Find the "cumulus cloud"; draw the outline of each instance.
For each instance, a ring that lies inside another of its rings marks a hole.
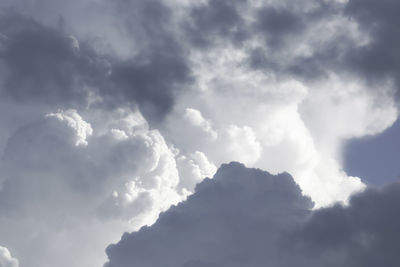
[[[183,191],[181,192],[184,194],[192,193],[197,183],[201,182],[205,177],[209,177],[213,176],[216,170],[216,166],[210,162],[204,153],[197,151],[193,153],[186,156],[184,155],[179,155],[177,158],[177,163],[180,175],[179,189]]]
[[[186,0],[115,1],[93,0],[73,1],[51,0],[2,0],[0,4],[0,118],[0,168],[0,233],[7,247],[15,251],[22,266],[97,266],[104,260],[103,248],[125,231],[131,231],[155,221],[160,212],[189,196],[205,176],[211,177],[221,163],[239,160],[251,167],[266,169],[272,173],[290,172],[304,193],[312,198],[316,207],[326,206],[338,201],[346,202],[351,194],[366,188],[360,178],[348,176],[343,170],[342,150],[346,140],[380,133],[396,120],[398,111],[394,96],[398,80],[396,38],[397,16],[391,11],[397,8],[395,1],[360,1],[356,0],[242,1],[208,0],[195,2]],[[200,259],[193,259],[181,265],[190,266],[213,265]],[[64,257],[74,252],[75,257]]]
[[[353,197],[348,206],[337,205],[319,210],[312,211],[312,203],[309,198],[303,196],[299,187],[290,175],[286,173],[275,176],[258,169],[249,169],[238,163],[233,162],[220,167],[213,179],[207,179],[197,186],[196,192],[185,201],[161,214],[157,222],[152,227],[143,227],[140,231],[129,234],[125,233],[117,244],[111,245],[106,249],[110,260],[103,266],[112,267],[137,266],[197,266],[331,266],[397,266],[400,259],[396,250],[396,243],[399,237],[399,229],[398,202],[400,186],[396,184],[380,189],[369,189]]]
[[[302,220],[308,213],[313,204],[309,198],[302,196],[300,188],[296,185],[290,175],[286,174],[275,176],[257,169],[248,169],[238,163],[232,163],[220,167],[213,179],[207,179],[198,185],[195,193],[184,202],[161,214],[157,222],[152,227],[145,227],[136,233],[124,234],[120,242],[107,248],[107,252],[110,260],[105,266],[110,267],[116,266],[120,267],[136,265],[145,266],[240,266],[244,265],[253,266],[272,255],[274,248],[273,240],[279,236],[279,232],[291,227]]]
[[[0,266],[3,267],[19,267],[18,260],[12,257],[8,249],[0,246]]]
[[[75,145],[77,146],[82,145],[86,145],[88,144],[86,138],[93,134],[93,129],[92,129],[90,124],[84,121],[79,115],[76,110],[65,110],[67,111],[62,111],[55,113],[50,113],[46,115],[46,117],[51,118],[55,118],[60,121],[65,121],[68,126],[74,129],[76,137],[76,140]]]
[[[212,175],[215,168],[201,152],[194,153],[185,163],[190,166],[182,167],[184,155],[170,149],[161,135],[157,130],[150,130],[146,121],[139,112],[121,108],[112,112],[90,110],[84,118],[75,110],[62,110],[48,114],[41,119],[18,129],[8,140],[1,163],[2,188],[0,192],[0,216],[2,241],[13,245],[22,256],[20,259],[22,266],[68,266],[75,265],[96,266],[104,262],[103,249],[111,240],[116,240],[121,232],[154,222],[160,212],[183,199],[205,175]],[[77,249],[84,239],[94,245]],[[181,180],[178,169],[182,169],[187,180]],[[66,260],[63,255],[72,253],[76,256]],[[53,244],[58,244],[56,250]],[[29,223],[29,228],[24,222]]]

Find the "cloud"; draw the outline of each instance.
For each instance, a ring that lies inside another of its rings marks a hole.
[[[304,256],[314,255],[311,266],[375,266],[379,265],[392,266],[396,266],[400,263],[400,258],[396,250],[396,243],[400,236],[398,225],[400,218],[398,214],[398,208],[400,187],[400,183],[394,183],[381,188],[370,188],[363,192],[352,197],[348,206],[335,205],[335,206],[315,211],[309,220],[294,231],[290,239],[297,252],[306,255]]]
[[[132,48],[134,54],[128,59],[115,66],[111,79],[116,85],[115,91],[121,90],[124,98],[135,99],[144,115],[150,123],[162,120],[171,110],[175,102],[176,94],[190,85],[193,80],[191,73],[191,67],[188,60],[188,53],[175,34],[173,13],[172,9],[161,1],[116,1],[113,7],[117,11],[126,33],[132,40],[134,44]]]
[[[21,101],[23,103],[34,101],[55,104],[62,107],[85,103],[90,87],[97,87],[103,83],[111,69],[107,60],[98,56],[91,48],[84,44],[79,44],[75,37],[65,35],[57,30],[41,25],[34,20],[20,15],[10,13],[1,17],[0,24],[0,31],[8,38],[3,42],[5,47],[1,52],[0,59],[5,71],[2,77],[3,87],[2,85],[3,94]]]
[[[141,266],[180,266],[184,267],[217,266],[335,266],[376,266],[382,264],[386,266],[397,266],[400,259],[396,250],[396,243],[399,237],[398,225],[400,218],[397,214],[400,187],[398,183],[379,189],[371,188],[353,197],[348,206],[337,205],[330,207],[312,211],[312,201],[303,195],[291,176],[286,173],[275,176],[258,169],[249,169],[238,163],[221,165],[213,179],[207,179],[198,185],[195,193],[185,201],[163,213],[153,226],[145,227],[131,234],[125,233],[117,244],[111,245],[106,249],[110,261],[104,265],[108,267]]]
[[[76,141],[75,145],[77,146],[82,145],[88,145],[87,141],[87,137],[91,136],[93,132],[93,129],[92,129],[90,124],[84,121],[79,115],[76,110],[71,110],[63,111],[61,110],[60,112],[47,114],[46,117],[51,118],[55,118],[60,121],[65,121],[67,125],[75,130],[76,137]]]
[[[177,103],[160,130],[162,134],[180,150],[189,152],[202,151],[214,165],[219,165],[234,158],[253,167],[264,168],[273,173],[286,171],[291,172],[306,194],[310,195],[318,206],[328,205],[335,201],[346,201],[350,193],[365,187],[358,178],[347,176],[341,169],[341,151],[343,141],[349,138],[378,133],[393,123],[397,116],[397,110],[391,99],[378,105],[373,94],[355,79],[344,80],[334,75],[326,80],[310,84],[294,79],[282,81],[256,71],[250,70],[240,63],[242,59],[240,49],[221,47],[216,47],[201,55],[195,61],[200,64],[199,76],[206,78],[196,90],[184,92],[177,99]],[[196,119],[189,120],[188,107],[198,115]],[[216,63],[208,61],[209,57],[218,59]]]
[[[181,189],[183,194],[189,194],[193,192],[196,185],[200,182],[206,177],[210,177],[213,176],[217,169],[215,165],[210,162],[204,153],[197,151],[187,156],[183,155],[178,156],[177,163],[180,175],[180,181],[178,187],[180,191]]]
[[[185,198],[205,175],[211,175],[215,168],[202,153],[198,152],[185,161],[185,156],[169,148],[165,140],[157,130],[150,130],[146,121],[139,112],[126,108],[121,108],[112,112],[94,109],[83,111],[80,115],[77,110],[61,110],[48,114],[41,119],[22,126],[9,138],[0,163],[1,168],[0,177],[0,217],[2,241],[18,251],[20,261],[23,266],[69,266],[74,265],[97,266],[104,261],[103,248],[113,240],[117,240],[121,232],[136,229],[140,226],[153,223],[160,212]],[[64,258],[65,254],[74,254],[76,257]],[[180,178],[181,169],[186,180]],[[89,244],[83,248],[79,248],[82,243]],[[183,162],[187,162],[188,166],[182,166]]]
[[[0,246],[0,266],[3,267],[19,267],[18,260],[12,257],[8,249],[4,247]]]
[[[266,7],[259,9],[257,16],[258,16],[255,28],[260,32],[265,33],[266,37],[267,44],[274,47],[281,44],[284,40],[286,35],[287,36],[293,37],[294,34],[300,34],[304,28],[302,16],[299,15],[285,8]]]
[[[346,202],[351,194],[366,188],[361,179],[347,175],[343,170],[342,150],[346,140],[380,133],[396,120],[398,111],[393,94],[396,72],[396,52],[388,45],[381,59],[376,56],[385,43],[396,43],[391,24],[396,26],[396,18],[387,12],[395,10],[396,4],[390,1],[379,3],[340,0],[258,1],[254,0],[242,1],[207,0],[196,2],[186,0],[112,1],[2,0],[0,6],[3,11],[0,17],[0,123],[0,171],[0,234],[23,266],[93,266],[102,264],[104,247],[118,238],[121,232],[132,231],[155,221],[160,212],[188,197],[205,176],[211,177],[220,164],[234,160],[240,161],[251,167],[266,169],[272,173],[290,172],[304,193],[311,197],[317,207],[328,206],[337,201]],[[192,266],[215,264],[202,259],[193,259],[181,265]],[[372,25],[365,17],[372,17]]]
[[[399,3],[393,0],[383,1],[368,1],[350,0],[347,5],[345,11],[347,15],[358,23],[362,29],[368,33],[370,37],[370,41],[359,49],[350,51],[348,55],[348,60],[349,68],[353,68],[360,73],[365,78],[371,82],[379,84],[389,79],[393,79],[396,83],[397,97],[399,97],[399,78],[400,76],[398,71],[400,62],[398,50],[396,48],[399,44],[399,39],[396,33],[396,26],[400,22],[394,11],[399,7]]]
[[[399,63],[396,48],[399,41],[395,32],[398,19],[394,11],[398,6],[398,1],[367,1],[352,0],[348,1],[300,1],[296,3],[290,3],[290,9],[287,2],[267,4],[257,11],[258,17],[254,25],[253,34],[262,36],[266,44],[252,47],[249,54],[249,67],[275,73],[280,76],[296,77],[301,80],[306,81],[324,80],[333,72],[344,77],[354,76],[361,80],[377,97],[377,102],[381,102],[380,97],[394,94],[398,95],[399,81],[398,67]]]
[[[186,61],[185,53],[170,35],[167,27],[169,10],[158,2],[148,2],[141,4],[137,2],[133,7],[138,10],[137,20],[132,21],[127,18],[125,22],[136,26],[127,29],[139,31],[130,34],[135,35],[142,35],[142,43],[135,48],[140,50],[123,59],[111,54],[101,54],[99,50],[84,42],[79,42],[77,38],[66,34],[60,29],[45,26],[30,18],[17,14],[12,14],[3,15],[0,21],[0,32],[7,38],[2,41],[4,47],[1,52],[0,57],[5,73],[2,78],[4,95],[13,97],[25,103],[31,101],[42,102],[64,108],[85,106],[94,102],[101,102],[104,107],[113,108],[123,103],[130,103],[137,104],[141,111],[150,122],[159,122],[169,112],[174,104],[175,92],[184,85],[191,82],[190,69]],[[147,16],[154,16],[160,18],[157,22],[152,19],[152,26],[145,20]],[[137,23],[147,28],[138,28]]]
[[[284,1],[265,5],[257,11],[258,20],[254,23],[254,35],[263,39],[265,43],[253,46],[250,50],[248,63],[251,68],[258,69],[281,76],[295,77],[300,80],[308,82],[327,78],[331,72],[339,73],[345,77],[347,72],[343,72],[343,68],[353,73],[347,66],[345,58],[350,50],[357,49],[368,40],[367,33],[359,29],[358,24],[344,16],[343,10],[347,4],[336,1],[306,1],[291,3]]]
[[[189,197],[187,201],[171,208],[166,212],[161,214],[157,222],[152,227],[145,227],[136,233],[124,234],[120,242],[107,248],[109,261],[105,266],[109,267],[140,266],[210,266],[255,266],[263,260],[268,259],[276,248],[272,241],[279,236],[279,232],[292,227],[301,221],[308,213],[313,204],[309,198],[302,196],[300,188],[296,185],[290,175],[286,174],[275,176],[257,169],[248,169],[238,163],[223,164],[212,179],[207,179],[198,185],[194,194]]]
[[[245,28],[245,22],[240,14],[243,9],[246,8],[247,1],[229,1],[209,0],[202,4],[189,8],[189,15],[184,23],[183,27],[191,44],[195,47],[200,48],[205,48],[211,46],[218,38],[226,39],[239,44],[243,41],[247,34]]]

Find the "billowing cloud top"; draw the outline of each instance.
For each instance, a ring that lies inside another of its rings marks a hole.
[[[298,198],[297,204],[287,202],[281,205],[304,205],[304,214],[310,213],[309,199],[301,196],[299,189],[315,203],[314,209],[348,201],[350,195],[367,188],[361,177],[351,177],[343,171],[342,151],[346,140],[381,133],[396,121],[398,113],[399,66],[397,29],[399,2],[395,0],[297,0],[240,1],[216,0],[189,1],[185,0],[91,0],[73,1],[51,0],[1,0],[0,5],[0,242],[6,259],[17,258],[21,267],[41,267],[100,266],[107,260],[103,249],[120,238],[121,233],[135,231],[156,221],[160,212],[186,199],[205,177],[212,177],[220,165],[234,160],[275,174],[286,172],[292,174],[299,188],[288,178],[281,178],[293,187],[292,197]]]
[[[207,179],[198,185],[195,193],[184,202],[161,214],[157,222],[150,227],[145,227],[132,234],[124,234],[120,242],[107,248],[110,261],[104,267],[142,266],[147,267],[164,266],[168,267],[255,266],[270,266],[274,267],[295,266],[387,266],[397,266],[400,259],[396,249],[396,243],[400,234],[398,227],[400,220],[397,203],[400,199],[400,183],[379,190],[371,189],[353,197],[347,207],[339,205],[315,211],[310,210],[313,205],[309,198],[303,196],[300,189],[291,176],[285,173],[275,176],[258,169],[249,169],[238,163],[232,163],[220,167],[213,179]]]
[[[12,257],[8,249],[0,246],[0,266],[3,267],[18,267],[18,260]]]

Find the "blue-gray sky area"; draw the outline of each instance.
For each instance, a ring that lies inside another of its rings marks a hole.
[[[399,0],[11,0],[0,0],[0,267],[230,267],[345,266],[352,267],[400,267],[398,251],[400,196],[399,166],[400,142],[399,103],[400,99]]]
[[[392,126],[379,135],[355,139],[348,142],[345,148],[344,157],[345,163],[344,170],[350,175],[362,177],[365,182],[377,185],[381,185],[390,182],[400,181],[400,121],[397,120]]]

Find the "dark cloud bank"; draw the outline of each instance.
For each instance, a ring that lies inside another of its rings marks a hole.
[[[132,2],[129,6],[117,5],[121,9],[135,10],[137,14],[131,18],[122,19],[128,26],[131,38],[140,40],[139,52],[127,58],[122,59],[114,55],[102,55],[87,42],[78,41],[75,37],[68,35],[61,27],[53,28],[41,24],[31,17],[13,12],[0,14],[0,41],[1,95],[19,101],[23,104],[30,103],[43,103],[61,108],[81,107],[86,104],[91,93],[103,99],[102,108],[113,108],[126,104],[137,105],[150,122],[160,121],[171,110],[174,103],[175,94],[192,80],[187,60],[183,51],[170,32],[169,23],[171,15],[167,7],[156,1],[142,2]]]
[[[261,5],[256,12],[254,22],[246,23],[241,12],[248,3],[247,1],[226,1],[210,0],[207,5],[192,10],[188,24],[188,35],[194,46],[203,48],[211,45],[212,41],[220,38],[237,46],[244,45],[245,41],[257,36],[264,40],[264,44],[258,47],[248,48],[248,59],[247,63],[250,68],[276,74],[280,76],[289,76],[306,81],[314,81],[327,76],[330,72],[339,73],[345,76],[349,74],[355,75],[375,88],[388,80],[394,81],[395,92],[399,97],[400,87],[400,55],[398,49],[400,42],[398,31],[400,2],[395,0],[378,1],[374,0],[350,0],[346,3],[341,3],[334,1],[315,1],[311,0],[297,1],[284,1],[280,4],[272,3]],[[334,39],[327,43],[317,43],[313,48],[313,52],[308,55],[299,55],[287,60],[285,56],[285,52],[292,50],[299,44],[299,40],[309,31],[314,31],[314,26],[328,22],[334,18],[344,18],[351,22],[355,22],[362,33],[367,35],[370,41],[362,46],[358,45],[349,33],[334,33]]]
[[[303,196],[299,187],[287,173],[274,176],[258,169],[250,169],[239,163],[232,162],[221,166],[213,178],[205,180],[197,186],[195,193],[182,203],[161,214],[157,222],[152,227],[144,227],[139,231],[131,234],[125,233],[120,242],[107,248],[109,260],[105,267],[121,267],[130,266],[153,267],[159,266],[172,267],[252,266],[327,266],[356,267],[381,266],[396,267],[400,262],[397,243],[400,237],[399,225],[400,221],[400,184],[396,183],[380,189],[371,188],[352,197],[348,206],[337,205],[328,208],[312,211],[312,203],[309,198]]]
[[[78,49],[74,44],[75,39],[68,36],[63,27],[51,27],[42,25],[33,18],[39,14],[17,14],[12,2],[3,6],[12,6],[12,12],[4,12],[0,17],[0,53],[2,94],[24,102],[37,101],[70,108],[86,102],[89,90],[93,90],[104,99],[103,105],[112,108],[122,104],[136,104],[150,122],[161,121],[173,107],[177,95],[194,81],[188,53],[193,50],[206,51],[218,42],[243,47],[248,55],[245,63],[250,68],[276,74],[281,77],[292,76],[309,82],[326,76],[330,72],[355,74],[362,80],[378,84],[388,79],[394,80],[398,88],[400,60],[398,49],[400,42],[397,32],[399,2],[395,0],[376,1],[372,0],[350,0],[346,5],[331,1],[303,0],[279,5],[275,3],[261,5],[255,12],[255,21],[247,22],[242,13],[251,4],[246,1],[211,0],[206,3],[185,9],[185,17],[176,26],[173,22],[174,10],[159,1],[118,1],[103,8],[106,14],[118,14],[118,22],[135,45],[136,52],[126,58],[100,54],[87,42],[80,40]],[[315,25],[328,21],[335,16],[346,18],[357,23],[363,32],[368,34],[372,42],[359,48],[348,35],[336,34],[335,41],[315,46],[312,54],[299,56],[286,60],[284,52],[292,50],[300,38]],[[265,42],[258,47],[247,48],[246,40],[251,40],[259,36]],[[62,17],[67,22],[74,18]],[[314,8],[303,8],[311,4]],[[54,13],[63,14],[61,9]]]

